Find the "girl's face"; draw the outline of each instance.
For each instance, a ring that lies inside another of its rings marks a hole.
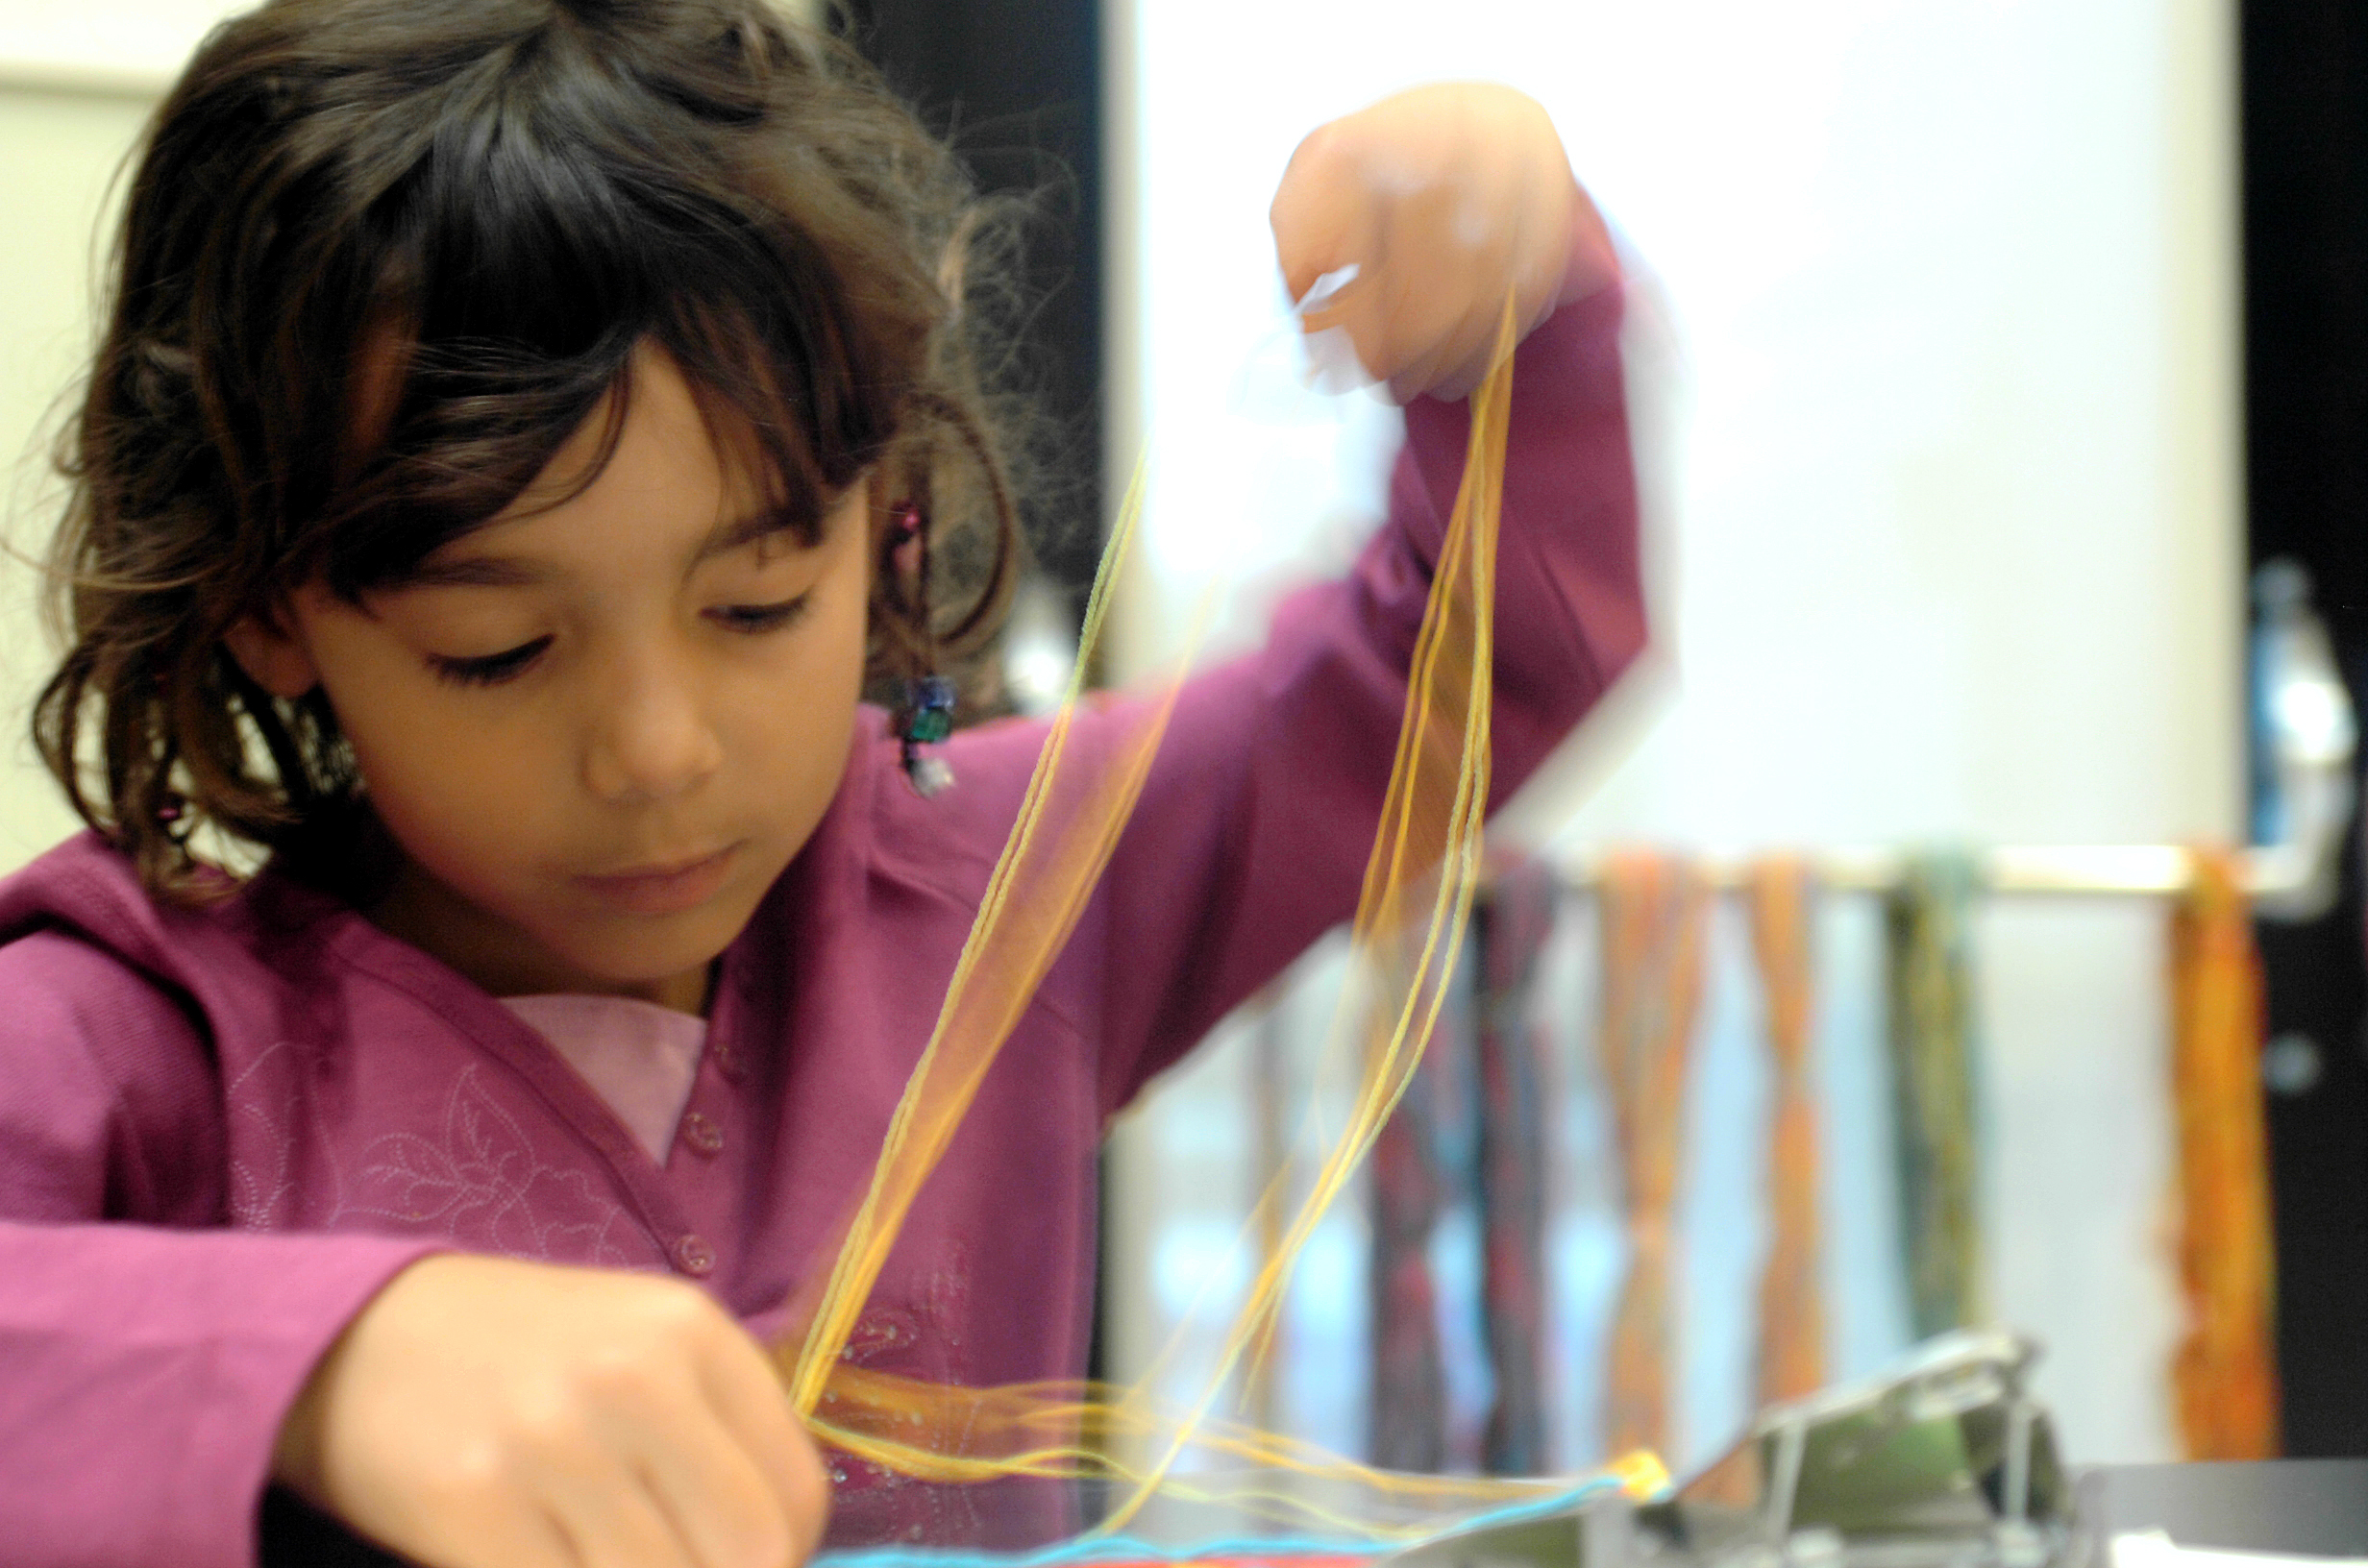
[[[513,508],[430,556],[415,579],[350,605],[317,584],[297,593],[281,624],[243,623],[229,641],[259,683],[284,697],[322,687],[352,745],[373,806],[407,856],[407,870],[373,919],[502,995],[547,990],[621,992],[698,1011],[709,962],[730,943],[828,807],[849,756],[864,664],[870,557],[866,485],[853,486],[826,517],[817,546],[766,523],[757,488],[720,457],[690,389],[666,355],[647,348],[635,359],[629,411],[611,458],[587,488],[555,505],[597,455],[602,418],[587,422]]]

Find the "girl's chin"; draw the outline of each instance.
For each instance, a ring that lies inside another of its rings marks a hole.
[[[729,880],[705,899],[658,913],[642,906],[620,907],[617,902],[570,899],[573,909],[547,923],[538,921],[540,945],[582,977],[574,989],[640,996],[698,1012],[709,968],[740,937],[753,912],[754,902]],[[676,992],[691,992],[688,1002]]]

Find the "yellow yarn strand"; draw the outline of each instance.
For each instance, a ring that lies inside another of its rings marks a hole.
[[[1150,1395],[1184,1338],[1181,1333],[1134,1388],[1062,1382],[981,1388],[931,1384],[849,1365],[840,1355],[911,1205],[1082,910],[1132,810],[1181,689],[1181,670],[1155,695],[1103,709],[1098,757],[1081,757],[1074,723],[1110,599],[1141,519],[1145,474],[1139,464],[1103,557],[1081,633],[1077,673],[1053,722],[934,1027],[892,1120],[869,1188],[854,1213],[800,1343],[779,1347],[790,1400],[822,1440],[860,1459],[925,1482],[970,1482],[1018,1476],[1114,1481],[1124,1489],[1099,1530],[1122,1530],[1154,1495],[1228,1506],[1258,1517],[1385,1541],[1421,1532],[1420,1520],[1384,1521],[1390,1511],[1440,1512],[1542,1495],[1537,1481],[1388,1474],[1211,1413],[1230,1378],[1269,1343],[1294,1263],[1408,1087],[1445,1001],[1478,883],[1490,781],[1494,576],[1517,325],[1508,300],[1489,376],[1471,400],[1468,456],[1416,644],[1396,750],[1350,934],[1366,991],[1345,992],[1331,1030],[1328,1060],[1358,1042],[1355,1104],[1346,1125],[1319,1158],[1287,1226],[1277,1223],[1302,1172],[1288,1164],[1264,1193],[1249,1223],[1274,1238],[1201,1392],[1179,1411],[1159,1408]],[[1312,1479],[1366,1500],[1363,1509],[1178,1469],[1188,1453],[1270,1475]],[[1613,1473],[1640,1496],[1667,1483],[1652,1455],[1631,1455]],[[1158,1457],[1139,1465],[1119,1457],[1123,1443]]]
[[[914,1199],[947,1146],[998,1052],[1080,915],[1138,796],[1182,684],[1181,671],[1156,699],[1119,717],[1122,730],[1107,767],[1088,786],[1083,807],[1055,832],[1039,837],[1040,826],[1065,780],[1061,775],[1092,656],[1141,514],[1145,477],[1139,464],[1092,589],[1070,689],[1050,727],[1022,806],[960,956],[936,1025],[893,1115],[870,1186],[851,1221],[786,1384],[798,1413],[811,1417]]]
[[[1490,774],[1494,551],[1501,498],[1516,320],[1508,300],[1491,373],[1473,398],[1466,469],[1441,549],[1415,652],[1396,755],[1351,935],[1359,966],[1378,972],[1404,930],[1414,883],[1436,874],[1427,923],[1415,964],[1394,1007],[1373,1009],[1358,1099],[1347,1127],[1325,1157],[1308,1194],[1255,1280],[1206,1385],[1160,1459],[1106,1519],[1104,1530],[1122,1529],[1166,1481],[1246,1353],[1270,1331],[1296,1259],[1409,1086],[1445,998],[1477,886]],[[1260,1199],[1260,1213],[1284,1202],[1290,1175],[1285,1171]],[[1451,727],[1458,736],[1452,759],[1441,742]],[[1337,1018],[1334,1039],[1347,1034]],[[1342,1019],[1354,1003],[1344,997]]]

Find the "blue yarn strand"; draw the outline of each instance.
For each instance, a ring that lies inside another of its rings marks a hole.
[[[813,1559],[816,1568],[1067,1568],[1071,1565],[1121,1561],[1179,1563],[1216,1557],[1277,1558],[1381,1555],[1373,1541],[1277,1536],[1222,1537],[1182,1548],[1161,1545],[1132,1537],[1086,1535],[1034,1551],[1004,1553],[879,1548],[826,1553]],[[1619,1483],[1616,1477],[1599,1477],[1539,1499],[1504,1505],[1453,1522],[1433,1534],[1392,1544],[1382,1550],[1398,1551],[1458,1532],[1522,1523],[1565,1511]]]

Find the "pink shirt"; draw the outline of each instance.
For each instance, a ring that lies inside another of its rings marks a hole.
[[[503,1005],[544,1039],[598,1095],[654,1163],[664,1166],[672,1155],[708,1033],[705,1019],[635,999],[602,995],[546,994],[501,998]],[[721,1135],[703,1116],[691,1121],[686,1136],[695,1151],[708,1148]]]
[[[122,858],[85,835],[0,885],[0,1553],[12,1564],[237,1565],[252,1560],[256,1512],[279,1420],[318,1355],[390,1274],[432,1248],[680,1273],[766,1335],[870,1168],[1029,774],[1041,730],[1018,722],[964,732],[950,747],[959,784],[928,801],[907,788],[878,715],[868,713],[826,817],[723,959],[703,1048],[659,1104],[619,1108],[515,1011],[337,902],[270,872],[203,912],[157,905]],[[1392,517],[1348,576],[1287,601],[1263,650],[1192,681],[1105,877],[915,1210],[849,1351],[858,1360],[936,1380],[978,1384],[1078,1375],[1088,1347],[1096,1235],[1095,1158],[1106,1116],[1352,907],[1388,772],[1432,557],[1462,468],[1466,409],[1418,401],[1392,489]],[[1616,341],[1617,296],[1606,293],[1562,309],[1519,352],[1499,564],[1494,776],[1499,796],[1533,770],[1642,644],[1629,449]],[[990,1490],[919,1489],[849,1464],[832,1538],[991,1540],[1021,1531]],[[679,1112],[670,1159],[652,1158],[661,1112]],[[1075,742],[1089,767],[1107,731],[1089,719]]]

